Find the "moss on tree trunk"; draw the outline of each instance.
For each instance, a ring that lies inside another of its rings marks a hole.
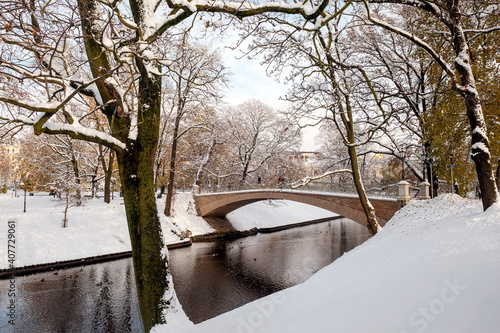
[[[132,248],[137,290],[144,327],[147,333],[154,325],[164,322],[163,312],[169,305],[169,300],[164,299],[166,292],[172,287],[168,285],[168,264],[166,256],[162,255],[164,248],[162,233],[158,214],[154,189],[154,158],[157,147],[160,113],[159,80],[142,79],[140,90],[140,106],[138,113],[139,122],[137,139],[130,144],[125,151],[117,153],[120,174]]]

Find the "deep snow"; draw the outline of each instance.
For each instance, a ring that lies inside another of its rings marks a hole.
[[[199,333],[225,332],[236,333],[271,332],[368,332],[372,333],[449,332],[474,332],[491,333],[500,331],[500,289],[497,284],[500,279],[500,203],[483,212],[479,201],[466,200],[455,195],[445,195],[432,200],[412,201],[395,215],[376,236],[321,270],[304,283],[261,299],[197,325],[190,323],[181,309],[170,314],[167,319],[169,324],[155,327],[154,332]],[[7,244],[7,219],[16,218],[16,250],[17,266],[71,259],[129,250],[130,246],[123,207],[119,198],[106,206],[99,200],[88,200],[84,207],[70,207],[68,228],[61,228],[64,207],[47,196],[28,197],[28,213],[22,213],[22,198],[13,198],[8,194],[0,196],[0,244]],[[294,217],[300,214],[321,218],[322,212],[289,202],[260,202],[232,214],[233,222],[239,231],[250,226],[267,227],[272,225],[278,210],[289,217],[288,223],[299,222]],[[194,214],[194,208],[190,194],[177,194],[173,218],[162,218],[165,240],[170,243],[181,240],[170,229],[180,234],[189,230],[194,234],[212,232],[211,227]],[[3,245],[0,249],[0,268],[7,267],[7,248]],[[159,210],[163,209],[162,201],[158,200]],[[250,219],[251,214],[257,216],[256,220]]]
[[[156,327],[153,332],[200,333],[306,332],[401,333],[419,332],[460,333],[473,332],[492,333],[500,331],[500,289],[497,284],[500,279],[500,203],[483,212],[479,202],[467,200],[455,195],[445,195],[433,200],[412,201],[395,215],[377,235],[321,270],[304,283],[269,296],[197,325],[165,325]]]

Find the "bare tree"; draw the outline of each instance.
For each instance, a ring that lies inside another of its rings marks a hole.
[[[223,14],[244,18],[268,12],[284,13],[301,17],[306,21],[317,19],[330,2],[325,0],[309,4],[293,3],[254,3],[198,1],[194,3],[174,0],[153,2],[138,0],[117,3],[94,0],[56,0],[48,3],[44,2],[19,0],[0,3],[1,54],[0,65],[1,76],[10,78],[1,82],[0,102],[19,107],[2,111],[2,120],[32,126],[35,133],[65,134],[77,139],[98,143],[113,149],[116,153],[131,239],[138,295],[144,327],[147,332],[156,324],[164,322],[172,301],[172,291],[154,192],[154,159],[157,146],[161,108],[162,68],[171,64],[159,53],[160,39],[169,37],[166,32],[186,20],[197,17],[199,12]],[[97,112],[104,114],[109,126],[102,130],[84,126],[83,120]],[[85,96],[94,99],[96,107],[89,111],[84,108],[72,108],[68,106],[84,104]]]
[[[264,21],[260,22],[258,33],[259,39],[255,39],[251,45],[251,52],[261,55],[268,64],[271,72],[287,74],[286,78],[293,82],[292,88],[286,99],[294,103],[294,116],[298,118],[311,118],[317,122],[322,121],[331,122],[338,131],[347,150],[350,168],[325,172],[324,177],[340,172],[349,172],[352,176],[359,198],[367,219],[367,226],[372,236],[380,229],[374,208],[367,196],[361,175],[358,157],[358,149],[381,135],[381,129],[385,127],[390,117],[396,110],[393,104],[388,102],[387,97],[391,92],[386,89],[376,73],[369,68],[365,70],[363,66],[363,56],[351,42],[352,27],[347,18],[340,15],[346,7],[341,7],[338,2],[331,7],[332,14],[325,14],[325,18],[313,26],[302,26],[298,24],[272,25]],[[305,178],[304,184],[322,177]]]
[[[396,110],[384,130],[384,135],[364,153],[374,153],[392,156],[397,159],[420,181],[424,181],[426,177],[430,180],[436,177],[432,175],[431,152],[432,138],[426,130],[426,122],[428,118],[428,113],[433,111],[444,80],[444,76],[435,75],[435,61],[431,58],[423,58],[419,48],[400,35],[388,33],[379,27],[362,25],[351,35],[360,53],[365,55],[364,60],[364,65],[378,71],[378,77],[387,87],[391,87],[393,94],[390,98]],[[418,26],[410,19],[404,24],[417,30]],[[433,193],[437,193],[436,187]]]
[[[227,131],[231,134],[228,143],[232,152],[232,157],[229,161],[238,171],[240,184],[244,185],[248,175],[253,174],[262,168],[267,161],[285,151],[297,146],[300,138],[299,129],[291,123],[288,119],[281,117],[271,108],[262,102],[258,100],[253,99],[231,108],[227,109],[226,122]],[[228,170],[233,169],[229,165]]]
[[[166,97],[175,110],[173,122],[171,145],[170,165],[164,214],[170,217],[174,190],[178,141],[181,137],[191,129],[196,127],[203,126],[198,121],[197,113],[202,113],[207,109],[213,107],[222,97],[222,90],[225,86],[228,73],[222,62],[218,53],[211,51],[205,46],[190,43],[185,37],[177,46],[173,48],[175,59],[169,69],[171,73],[168,77],[172,84],[171,95]],[[183,130],[181,127],[182,123],[189,114],[193,118],[194,124],[187,125]]]
[[[497,33],[500,29],[498,22],[498,8],[481,2],[473,3],[457,0],[441,0],[437,1],[417,0],[363,0],[367,13],[367,20],[372,23],[406,38],[427,52],[443,70],[449,79],[451,86],[464,100],[471,131],[471,155],[475,165],[482,196],[483,210],[500,201],[500,197],[493,172],[493,162],[491,161],[490,144],[480,96],[473,72],[469,49],[469,42],[480,35],[488,33]],[[371,8],[370,3],[386,3],[397,4],[411,8],[418,13],[425,13],[433,23],[430,30],[421,38],[409,31],[399,28],[389,22],[383,11],[379,12]],[[441,43],[438,49],[425,39],[431,40],[439,37],[444,39],[447,43]],[[452,62],[448,60],[448,54],[454,54]]]
[[[87,154],[82,142],[78,142],[64,135],[55,135],[53,136],[41,135],[35,138],[31,138],[23,143],[20,153],[18,175],[19,179],[25,183],[29,183],[31,189],[43,190],[49,188],[56,190],[60,193],[74,193],[74,197],[73,204],[79,206],[82,204],[82,191],[84,174],[83,170],[83,156]]]

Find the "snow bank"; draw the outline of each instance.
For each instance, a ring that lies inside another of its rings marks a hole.
[[[186,192],[184,193],[176,193],[174,196],[174,202],[171,214],[171,217],[167,217],[163,214],[165,206],[165,199],[157,200],[159,214],[165,241],[168,244],[180,241],[179,240],[179,236],[182,239],[194,235],[200,235],[210,233],[215,231],[205,220],[197,215],[194,200],[191,193]]]
[[[500,279],[500,205],[496,205],[483,213],[479,202],[466,200],[454,195],[445,195],[433,200],[421,201],[412,201],[392,218],[383,230],[374,237],[326,267],[302,284],[269,296],[197,325],[177,328],[176,333],[224,332],[237,333],[272,332],[368,332],[372,333],[449,332],[497,332],[500,325],[500,289],[497,284]],[[155,327],[154,332],[159,333],[170,331],[168,325]]]
[[[326,210],[302,203],[285,200],[266,200],[249,204],[230,213],[226,216],[236,230],[242,231],[251,229],[255,227],[260,228],[266,228],[279,226],[314,220],[319,219],[338,216],[339,215]]]

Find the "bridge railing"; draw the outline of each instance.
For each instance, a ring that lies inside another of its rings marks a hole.
[[[254,190],[262,189],[285,190],[315,192],[328,193],[349,194],[356,195],[357,193],[354,183],[312,182],[306,185],[296,188],[292,188],[291,185],[285,183],[269,184],[255,184],[251,183],[243,184],[228,184],[222,185],[200,186],[200,193],[202,194]],[[364,185],[368,196],[373,197],[383,197],[396,198],[398,195],[398,184],[392,184],[388,185]],[[410,186],[410,197],[417,197],[420,190],[418,186]]]

